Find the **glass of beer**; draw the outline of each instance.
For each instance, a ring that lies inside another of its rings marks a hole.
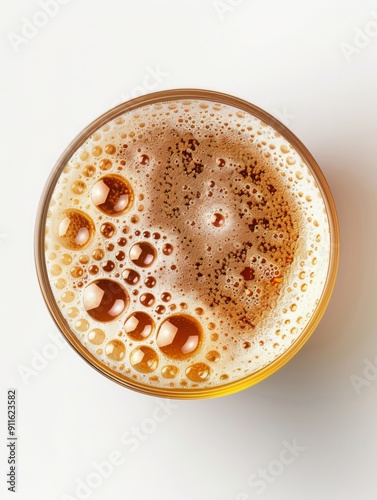
[[[327,183],[315,160],[295,135],[268,113],[243,100],[217,92],[191,89],[155,92],[122,104],[101,116],[80,133],[60,157],[49,179],[41,201],[36,228],[36,263],[40,286],[48,308],[58,327],[71,345],[90,365],[109,378],[131,389],[156,396],[189,399],[213,397],[233,393],[262,380],[284,365],[302,346],[314,330],[326,308],[335,282],[339,256],[339,234],[335,206]]]

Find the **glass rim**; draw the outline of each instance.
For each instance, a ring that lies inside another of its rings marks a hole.
[[[303,143],[279,120],[255,105],[234,96],[215,91],[191,88],[182,88],[156,92],[144,95],[125,102],[107,111],[84,128],[66,148],[56,162],[43,190],[36,218],[34,247],[36,270],[40,288],[47,307],[55,323],[70,345],[87,363],[103,375],[125,387],[148,395],[176,399],[201,399],[229,395],[247,388],[267,378],[287,363],[302,347],[314,331],[322,317],[330,300],[335,283],[339,262],[340,247],[339,242],[340,237],[338,219],[335,204],[328,184],[317,162]],[[311,318],[295,342],[280,356],[264,367],[238,380],[214,387],[199,389],[169,389],[142,384],[131,380],[101,363],[85,348],[70,329],[55,300],[48,275],[44,254],[45,242],[45,228],[48,208],[53,191],[63,169],[76,150],[97,130],[111,120],[129,111],[151,104],[180,99],[199,99],[233,106],[250,114],[270,126],[287,140],[296,150],[306,164],[318,184],[326,209],[330,231],[330,251],[327,275],[320,299]]]

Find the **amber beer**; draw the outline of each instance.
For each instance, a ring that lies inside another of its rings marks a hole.
[[[115,108],[84,131],[59,163],[43,201],[38,232],[38,267],[44,293],[53,314],[66,337],[89,362],[111,378],[139,391],[175,397],[200,397],[228,393],[246,386],[273,371],[296,351],[312,331],[328,300],[335,276],[337,257],[337,234],[335,213],[331,197],[323,177],[311,156],[293,135],[261,110],[230,96],[203,91],[170,91],[140,98]]]

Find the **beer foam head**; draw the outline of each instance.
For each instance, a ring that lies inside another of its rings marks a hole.
[[[317,182],[308,166],[291,144],[271,127],[245,111],[227,105],[200,99],[186,100],[177,99],[141,107],[123,114],[105,124],[78,148],[62,171],[51,196],[46,225],[45,258],[54,297],[70,329],[85,348],[102,364],[132,385],[187,391],[221,386],[244,378],[267,366],[284,353],[299,337],[312,317],[322,295],[329,265],[330,231],[325,204]]]

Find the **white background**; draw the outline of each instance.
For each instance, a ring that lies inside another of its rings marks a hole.
[[[24,500],[110,499],[157,500],[375,500],[377,496],[377,391],[376,292],[376,238],[377,36],[377,3],[369,0],[282,0],[222,0],[158,0],[71,0],[55,9],[57,14],[22,42],[10,33],[21,37],[27,19],[44,23],[38,0],[3,1],[0,25],[1,77],[0,285],[1,327],[0,457],[1,461],[0,497]],[[60,335],[49,316],[38,287],[33,260],[33,233],[37,207],[45,182],[59,154],[81,129],[103,112],[133,94],[143,92],[139,87],[151,68],[164,74],[154,81],[155,90],[185,87],[207,88],[233,94],[264,108],[286,123],[316,157],[332,189],[340,217],[342,252],[338,280],[329,308],[312,338],[291,362],[264,382],[240,393],[215,400],[177,402],[164,423],[150,422],[159,400],[124,389],[95,372],[70,347],[56,348],[55,358],[39,364],[33,375],[22,378],[19,370],[32,368],[36,358],[52,341],[50,335]],[[6,390],[12,386],[18,389],[18,482],[16,495],[6,492]],[[94,475],[94,463],[106,462],[113,451],[118,449],[122,463],[114,466],[108,478]],[[279,465],[282,450],[295,442],[301,449],[289,464]],[[140,441],[126,444],[122,436],[136,426],[149,431]],[[88,477],[94,488],[75,491]],[[270,480],[251,481],[266,469]],[[368,40],[354,29],[368,30]]]

